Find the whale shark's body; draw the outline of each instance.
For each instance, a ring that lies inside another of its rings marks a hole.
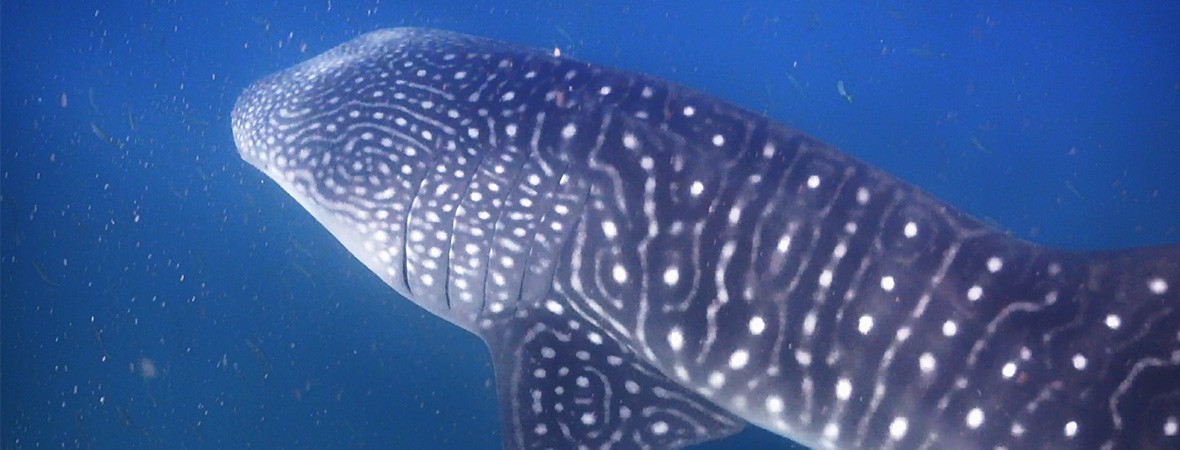
[[[251,86],[238,100],[231,121],[241,156],[276,181],[384,282],[425,309],[483,338],[492,351],[506,448],[676,448],[730,435],[750,423],[816,448],[986,449],[1097,448],[1180,448],[1180,246],[1092,254],[1049,248],[1008,237],[897,179],[786,126],[681,86],[512,45],[432,29],[394,29],[369,33]]]

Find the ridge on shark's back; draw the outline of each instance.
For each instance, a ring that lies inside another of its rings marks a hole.
[[[275,180],[391,288],[432,313],[482,337],[492,351],[506,448],[675,448],[728,436],[750,423],[815,448],[987,449],[1094,448],[1180,448],[1180,246],[1105,252],[1079,252],[1045,247],[1006,236],[913,187],[784,125],[692,90],[644,75],[605,68],[541,51],[445,31],[404,28],[371,32],[254,84],[239,97],[231,118],[241,157]]]

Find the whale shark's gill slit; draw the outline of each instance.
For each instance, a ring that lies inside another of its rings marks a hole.
[[[449,255],[453,255],[455,251],[455,239],[459,232],[458,222],[460,217],[460,211],[462,203],[469,195],[482,165],[488,152],[484,151],[479,151],[472,155],[467,156],[476,159],[469,177],[466,182],[463,191],[458,198],[459,199],[455,206],[451,219],[451,232],[448,236],[447,251]],[[448,264],[446,264],[444,270],[445,278],[443,279],[444,291],[444,297],[447,309],[453,309],[450,290],[452,278],[452,270],[456,263],[454,256],[448,256]]]
[[[414,295],[409,268],[410,264],[409,255],[411,251],[412,239],[411,224],[414,219],[414,214],[419,206],[423,189],[430,180],[432,173],[439,161],[445,157],[445,150],[440,148],[429,152],[430,156],[423,165],[423,174],[416,184],[415,189],[410,198],[403,222],[403,231],[402,272],[408,295]],[[432,237],[424,236],[422,240],[424,242]],[[413,145],[414,141],[410,141],[406,146]],[[435,305],[429,307],[434,310]],[[426,220],[423,216],[422,220]]]
[[[532,149],[525,152],[517,152],[521,147],[509,143],[505,146],[511,149],[520,160],[517,173],[513,175],[509,184],[505,186],[501,204],[494,216],[495,220],[491,222],[492,228],[487,241],[489,245],[484,251],[485,256],[482,270],[484,271],[482,294],[485,304],[495,301],[489,298],[489,284],[494,283],[493,263],[492,259],[493,249],[497,248],[497,239],[502,223],[505,228],[509,227],[504,222],[504,218],[509,208],[509,203],[518,189],[522,189],[528,173],[529,159]],[[489,134],[495,135],[494,131]]]
[[[543,213],[536,223],[545,224],[550,216],[557,213],[554,209],[560,202],[557,192],[559,187],[555,185],[555,189],[546,192],[545,197],[547,201],[543,205]],[[539,225],[533,233],[525,237],[529,243],[523,258],[526,266],[532,268],[529,263],[542,263],[536,258],[534,258],[533,252],[537,245],[538,235],[544,231]],[[519,280],[517,297],[519,301],[539,300],[539,298],[526,298],[526,283],[530,281],[530,275],[535,275],[534,271],[526,270],[525,274]],[[566,164],[555,178],[560,185],[562,179],[563,181],[569,172],[570,165]],[[576,222],[573,227],[569,227],[560,235],[567,235],[570,231],[576,227]],[[545,269],[541,268],[541,273],[544,273]]]

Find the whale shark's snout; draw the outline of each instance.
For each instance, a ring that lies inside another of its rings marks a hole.
[[[327,173],[331,171],[356,172],[349,167],[366,163],[375,146],[401,150],[397,163],[408,165],[429,157],[430,143],[390,129],[390,121],[406,124],[407,118],[396,119],[394,111],[410,114],[420,103],[404,79],[378,84],[376,78],[390,78],[396,70],[388,67],[376,67],[365,57],[375,49],[396,48],[396,41],[412,36],[412,30],[381,30],[365,35],[288,69],[270,75],[252,84],[238,98],[230,116],[235,142],[243,159],[260,169],[291,178],[292,172],[309,171]],[[333,185],[315,185],[315,181],[330,182],[334,177],[317,177],[310,180],[312,186],[333,190]],[[425,156],[416,150],[427,150]]]

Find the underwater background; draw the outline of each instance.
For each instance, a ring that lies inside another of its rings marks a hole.
[[[489,358],[480,340],[424,312],[386,287],[279,188],[237,157],[228,120],[237,95],[251,82],[376,28],[403,26],[442,28],[540,47],[590,62],[652,74],[700,90],[787,123],[906,180],[1018,237],[1080,250],[1180,243],[1180,3],[1143,1],[976,2],[672,1],[86,1],[4,0],[0,19],[0,449],[325,448],[498,449],[500,426]],[[785,439],[752,428],[735,437],[698,447],[710,449],[793,448]]]

